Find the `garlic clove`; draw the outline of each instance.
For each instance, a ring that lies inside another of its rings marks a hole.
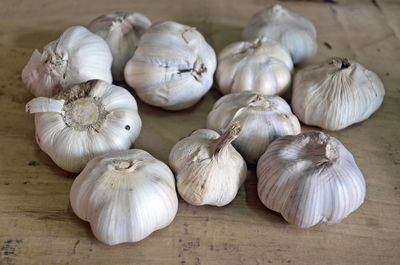
[[[240,134],[240,125],[236,122],[221,136],[216,132],[212,130],[204,129],[197,130],[187,137],[175,144],[170,153],[169,159],[169,163],[176,174],[177,188],[179,193],[184,200],[190,204],[195,205],[206,205],[223,206],[231,202],[235,197],[239,188],[243,183],[246,177],[247,169],[245,161],[230,143]]]
[[[72,172],[80,172],[89,160],[98,155],[111,151],[128,149],[137,138],[141,128],[141,121],[137,111],[136,101],[128,91],[100,80],[92,80],[62,90],[55,98],[47,98],[41,97],[31,100],[26,107],[27,112],[35,114],[35,126],[38,144],[43,151],[48,154],[57,165],[63,169]]]
[[[230,127],[232,123],[239,122],[241,125],[241,133],[232,143],[238,152],[250,163],[257,163],[258,159],[265,151],[270,143],[278,137],[286,135],[295,135],[301,132],[300,124],[297,118],[293,115],[289,106],[283,99],[277,96],[268,96],[253,92],[245,91],[247,92],[235,93],[224,96],[217,101],[208,115],[207,120],[207,128],[220,132],[224,132]]]
[[[125,79],[128,84],[133,87],[138,96],[146,103],[169,110],[180,110],[191,106],[198,102],[201,98],[211,87],[213,80],[213,76],[216,66],[216,57],[214,51],[207,43],[202,35],[194,28],[170,21],[155,24],[148,30],[143,35],[140,40],[139,45],[132,59],[130,59],[125,68]]]
[[[89,24],[88,29],[101,37],[105,40],[109,47],[113,57],[113,62],[111,67],[113,79],[120,81],[124,79],[124,68],[129,59],[131,59],[136,49],[141,36],[151,25],[151,21],[145,16],[139,13],[134,13],[118,12],[116,13],[106,14],[95,19]]]
[[[244,30],[242,36],[243,40],[250,40],[260,36],[263,36],[275,40],[288,50],[295,64],[305,61],[314,55],[317,51],[316,30],[313,24],[306,18],[296,13],[291,11],[280,5],[275,5],[272,7],[264,10],[254,15],[247,26]]]
[[[69,27],[57,40],[51,42],[44,47],[42,54],[35,49],[30,60],[24,68],[22,72],[22,79],[35,97],[50,97],[59,93],[62,89],[71,85],[87,81],[93,79],[99,79],[111,83],[112,79],[110,69],[112,61],[112,55],[105,41],[82,26]]]
[[[265,206],[274,211],[281,213],[285,220],[301,227],[310,227],[320,223],[337,223],[354,211],[364,202],[366,187],[363,175],[357,166],[351,153],[336,139],[318,131],[309,131],[295,136],[283,136],[273,141],[257,163],[258,190],[259,198]]]
[[[367,119],[379,108],[383,101],[385,90],[381,80],[375,73],[365,68],[357,62],[343,58],[332,58],[322,63],[307,67],[297,72],[294,79],[292,99],[292,105],[294,112],[299,119],[306,124],[313,125],[329,130],[339,130]]]
[[[249,90],[254,91],[268,95],[284,94],[290,84],[291,76],[291,72],[293,68],[293,64],[290,55],[286,50],[282,48],[274,41],[262,37],[253,40],[233,43],[224,48],[221,52],[218,58],[219,63],[217,68],[216,77],[220,91],[224,94],[240,92]]]
[[[89,222],[94,235],[97,239],[106,244],[111,245],[130,242],[137,242],[147,237],[153,232],[169,225],[173,220],[177,212],[178,202],[173,175],[169,167],[143,150],[133,149],[134,150],[115,151],[92,159],[73,183],[70,192],[70,201],[73,210],[78,217]]]

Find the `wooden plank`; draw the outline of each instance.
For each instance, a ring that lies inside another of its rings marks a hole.
[[[308,229],[300,229],[284,222],[281,216],[265,209],[257,197],[254,167],[250,167],[248,179],[233,202],[228,206],[220,208],[191,206],[180,200],[178,215],[168,228],[156,232],[142,242],[109,247],[98,242],[92,235],[89,225],[76,217],[69,206],[68,194],[75,175],[61,170],[37,146],[34,139],[33,116],[24,113],[24,105],[32,97],[20,80],[20,73],[35,48],[39,48],[55,38],[68,26],[78,24],[85,25],[93,18],[101,14],[118,10],[137,11],[146,14],[154,21],[170,19],[196,26],[213,46],[218,51],[227,44],[238,39],[242,29],[253,13],[273,3],[269,1],[241,0],[202,1],[184,0],[130,1],[126,0],[106,1],[50,1],[2,0],[0,4],[0,99],[0,264],[175,264],[247,264],[400,264],[400,153],[399,120],[400,80],[400,22],[398,18],[400,3],[392,1],[369,1],[326,3],[330,1],[292,2],[285,0],[282,4],[312,20],[317,27],[319,51],[310,63],[320,61],[329,56],[347,56],[358,61],[368,68],[378,73],[385,85],[387,93],[382,108],[368,120],[341,131],[330,134],[342,141],[354,155],[367,181],[367,198],[361,208],[337,225],[321,225]],[[220,95],[214,88],[197,106],[181,112],[168,112],[139,103],[139,109],[143,122],[143,131],[135,147],[147,150],[162,161],[167,161],[169,151],[176,141],[196,129],[204,126],[207,113]]]

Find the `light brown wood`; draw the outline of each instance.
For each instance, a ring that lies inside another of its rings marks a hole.
[[[190,206],[180,199],[178,216],[168,228],[156,232],[142,242],[108,247],[98,242],[92,235],[89,224],[76,218],[69,205],[69,190],[75,175],[61,170],[35,144],[33,116],[24,112],[25,103],[32,97],[20,80],[21,71],[35,48],[40,48],[54,39],[68,26],[78,24],[87,25],[90,20],[101,14],[120,10],[142,12],[155,21],[170,19],[198,27],[217,51],[227,44],[239,39],[241,30],[253,13],[273,3],[269,1],[241,0],[179,0],[135,1],[131,0],[69,1],[45,1],[1,0],[0,5],[0,155],[0,264],[50,264],[55,265],[78,264],[174,264],[247,264],[400,264],[400,258],[400,79],[400,3],[393,1],[364,1],[348,3],[340,1],[336,4],[317,2],[282,2],[282,4],[312,20],[317,27],[319,50],[317,55],[311,62],[318,62],[329,56],[346,56],[359,62],[379,75],[385,84],[386,94],[382,107],[369,120],[338,132],[332,132],[353,154],[366,179],[367,193],[365,204],[338,225],[321,225],[308,229],[301,229],[286,223],[280,215],[265,209],[257,197],[254,167],[250,167],[248,179],[233,202],[223,208]],[[204,126],[207,113],[219,95],[214,88],[199,104],[188,110],[177,112],[168,112],[139,103],[139,109],[143,122],[143,131],[134,147],[144,149],[165,162],[171,148],[177,140],[189,134],[193,130]]]

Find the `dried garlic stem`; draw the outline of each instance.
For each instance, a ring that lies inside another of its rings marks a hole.
[[[216,148],[214,152],[214,155],[216,155],[227,146],[234,140],[239,136],[241,129],[240,123],[238,122],[234,122],[229,128],[229,129],[225,131],[225,132],[221,137],[217,139]]]

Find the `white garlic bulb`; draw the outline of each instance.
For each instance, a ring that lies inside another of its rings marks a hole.
[[[258,13],[253,16],[248,26],[244,30],[242,36],[243,40],[250,40],[260,36],[264,36],[279,42],[282,46],[288,50],[291,55],[294,64],[302,62],[313,56],[317,52],[316,30],[313,24],[306,18],[296,13],[291,11],[280,5],[274,5],[274,6]]]
[[[133,13],[117,12],[98,17],[89,24],[88,29],[94,33],[102,37],[107,43],[111,51],[113,58],[112,69],[112,75],[114,80],[120,81],[124,79],[124,68],[129,59],[131,59],[136,49],[141,36],[151,25],[151,21],[145,16],[139,13]]]
[[[70,192],[70,201],[73,210],[78,217],[89,222],[92,230],[96,238],[105,244],[112,245],[128,242],[137,242],[147,237],[153,232],[169,225],[173,220],[177,212],[178,202],[173,175],[169,167],[143,150],[135,149],[123,151],[115,151],[92,159],[73,183]]]
[[[265,151],[270,143],[278,137],[285,135],[294,135],[301,132],[300,124],[297,118],[293,115],[289,106],[283,99],[277,96],[268,96],[248,91],[246,92],[229,94],[219,99],[213,107],[207,118],[207,128],[220,132],[225,132],[233,123],[238,122],[241,124],[241,134],[233,141],[233,145],[246,160],[251,163],[257,163],[258,159]]]
[[[363,175],[357,166],[351,153],[336,139],[318,131],[309,131],[295,136],[283,136],[272,142],[257,164],[258,190],[259,198],[266,207],[281,214],[288,222],[304,227],[310,227],[320,223],[337,223],[354,211],[364,202],[366,187]]]
[[[198,102],[201,98],[211,87],[213,80],[213,76],[216,66],[216,56],[213,50],[207,43],[202,35],[195,28],[170,21],[155,24],[146,31],[141,38],[137,49],[133,57],[127,64],[125,70],[125,79],[128,84],[133,87],[138,96],[146,103],[169,110],[180,110],[191,106]]]
[[[321,64],[310,66],[300,70],[295,76],[293,85],[292,104],[293,111],[300,120],[306,124],[313,125],[329,130],[339,130],[351,125],[367,119],[379,108],[382,103],[385,92],[384,86],[379,78],[374,72],[370,71],[354,61],[350,61],[344,58],[332,58]]]
[[[41,97],[32,99],[26,106],[27,113],[35,113],[36,140],[41,149],[50,156],[55,163],[63,169],[72,172],[80,172],[89,160],[98,155],[114,150],[120,150],[129,149],[139,134],[141,127],[141,120],[138,114],[136,101],[132,95],[124,88],[112,85],[100,80],[91,80],[86,82],[64,89],[54,98]]]
[[[221,137],[217,132],[207,129],[202,129],[194,131],[191,135],[181,140],[172,148],[169,158],[169,163],[176,175],[177,187],[179,193],[184,200],[190,204],[195,205],[206,205],[223,206],[231,202],[235,197],[239,188],[246,178],[247,168],[245,161],[230,143],[240,134],[240,125],[235,122]]]
[[[64,87],[94,79],[99,79],[111,83],[112,81],[111,71],[112,57],[110,50],[105,41],[100,37],[92,33],[82,26],[74,26],[69,28],[56,40],[51,42],[45,46],[42,54],[35,49],[28,63],[24,68],[22,72],[22,80],[28,87],[33,95],[37,97],[50,97],[55,95],[63,89]]]
[[[239,92],[248,90],[257,92],[268,95],[281,95],[285,93],[290,83],[293,64],[290,55],[285,49],[281,48],[277,42],[262,37],[249,41],[243,41],[230,44],[221,51],[218,57],[218,65],[216,74],[216,78],[220,91],[224,94]]]

